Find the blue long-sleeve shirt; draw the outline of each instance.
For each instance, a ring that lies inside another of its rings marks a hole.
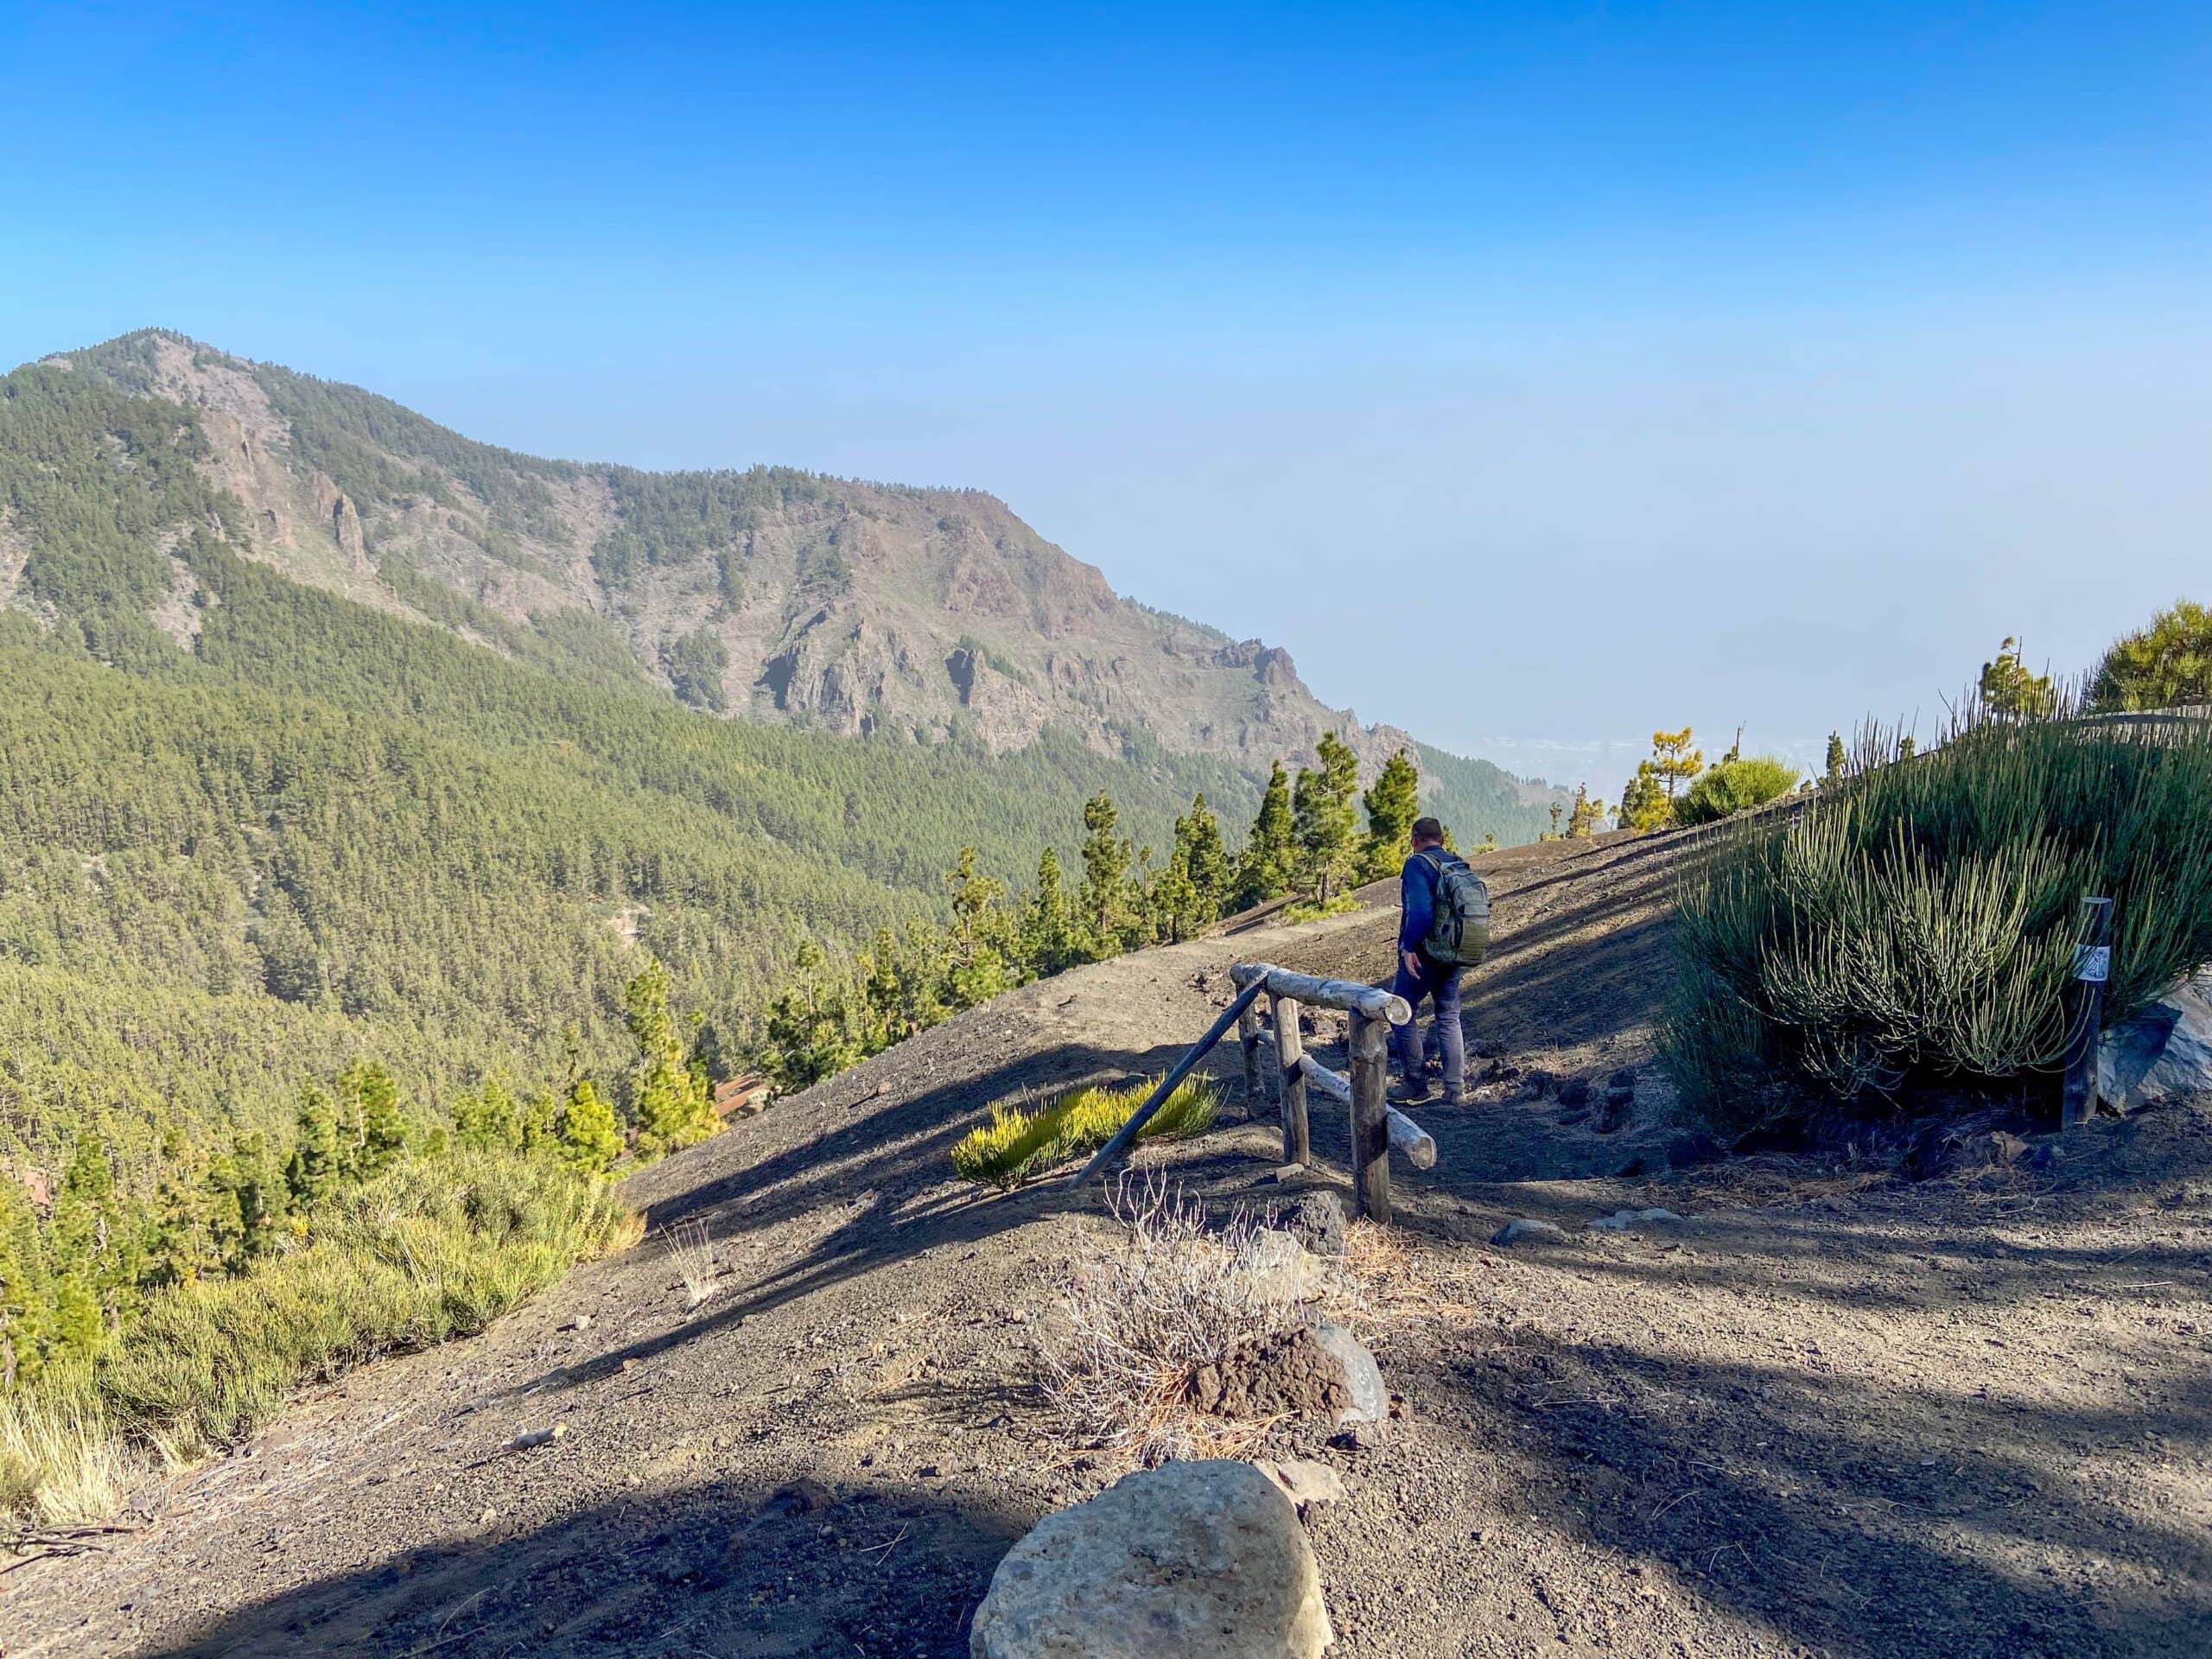
[[[1402,923],[1398,943],[1401,952],[1418,949],[1427,933],[1433,917],[1440,872],[1436,861],[1427,850],[1409,855],[1402,869]],[[1447,856],[1436,849],[1436,858]]]

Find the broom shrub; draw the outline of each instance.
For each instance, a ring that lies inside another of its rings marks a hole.
[[[1805,1084],[1851,1102],[1891,1105],[1915,1082],[1992,1080],[2056,1072],[2069,1047],[2068,990],[2086,897],[2113,898],[2113,963],[2103,1008],[2107,1023],[2122,1021],[2180,976],[2212,958],[2212,724],[2170,724],[2153,732],[2083,721],[2070,698],[2046,717],[2002,716],[1970,706],[1936,749],[1900,763],[1888,734],[1868,728],[1853,771],[1783,823],[1753,822],[1729,833],[1684,880],[1679,896],[1677,976],[1662,1031],[1662,1051],[1687,1102],[1725,1129],[1753,1128],[1801,1103]]]

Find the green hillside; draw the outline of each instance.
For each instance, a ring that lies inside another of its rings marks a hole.
[[[372,1055],[430,1110],[496,1072],[524,1089],[559,1082],[574,1065],[608,1076],[624,1052],[618,993],[652,957],[669,965],[678,1013],[701,1016],[724,1052],[747,1036],[810,942],[837,958],[910,918],[943,918],[961,849],[1018,892],[1049,844],[1074,868],[1085,799],[1104,789],[1121,809],[1120,832],[1166,855],[1175,818],[1204,791],[1237,840],[1260,800],[1255,781],[1215,756],[1169,754],[1140,728],[1119,731],[1119,754],[1055,729],[1010,753],[714,719],[683,709],[647,677],[612,628],[579,610],[518,623],[426,579],[401,592],[418,621],[302,585],[248,557],[240,502],[207,481],[208,436],[194,411],[79,368],[33,365],[0,379],[0,1151],[54,1167],[79,1127],[98,1128],[127,1168],[145,1171],[165,1127],[288,1126],[303,1084]],[[423,487],[422,477],[377,482],[378,425],[420,420],[391,404],[289,376],[277,384],[326,465],[358,489]],[[546,467],[419,423],[404,447],[433,444],[475,492],[521,515]],[[1522,827],[1510,779],[1425,750],[1428,804],[1452,817]]]

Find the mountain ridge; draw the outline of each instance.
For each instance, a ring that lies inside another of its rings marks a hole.
[[[1115,592],[1102,573],[1046,540],[988,492],[848,480],[785,467],[653,474],[615,463],[549,460],[476,442],[377,393],[238,357],[168,330],[150,329],[38,359],[185,407],[207,434],[206,479],[245,508],[239,550],[296,580],[499,647],[495,624],[589,635],[611,667],[617,642],[639,678],[708,713],[933,742],[965,736],[999,753],[1027,747],[1059,727],[1103,754],[1123,753],[1139,731],[1171,753],[1215,756],[1256,780],[1276,761],[1304,762],[1325,729],[1350,741],[1369,775],[1397,748],[1418,751],[1427,783],[1424,802],[1476,834],[1529,839],[1557,791],[1325,706],[1305,685],[1287,650],[1158,611]],[[165,628],[189,629],[188,607],[172,602]],[[5,533],[0,531],[0,604],[7,599]]]

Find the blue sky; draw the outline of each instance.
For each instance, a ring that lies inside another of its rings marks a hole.
[[[1290,647],[1319,693],[1444,742],[1611,791],[1656,723],[1807,752],[1866,713],[1930,718],[2007,632],[2069,669],[2163,601],[2212,589],[2212,16],[2202,5],[1169,7],[24,6],[0,0],[0,357],[12,362],[159,321],[236,351],[381,389],[476,435],[538,451],[658,465],[787,463],[864,476],[987,486],[1128,593]]]

